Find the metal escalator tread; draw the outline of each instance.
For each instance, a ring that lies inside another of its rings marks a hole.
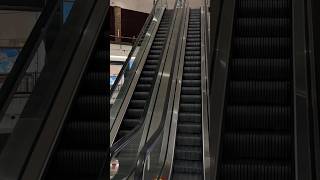
[[[202,111],[201,102],[201,48],[200,9],[192,9],[190,12],[188,25],[187,36],[185,51],[184,64],[181,89],[180,100],[175,147],[173,164],[172,179],[177,180],[191,180],[203,179],[202,155],[202,132],[201,109]]]
[[[229,72],[226,91],[223,125],[219,158],[217,180],[232,180],[239,179],[254,180],[258,179],[265,180],[269,179],[280,180],[290,180],[294,179],[294,123],[292,108],[293,110],[293,77],[292,73],[291,4],[291,0],[238,0],[236,3],[232,48],[229,65]]]
[[[115,140],[116,141],[125,136],[129,132],[135,128],[138,124],[143,123],[143,115],[147,108],[154,85],[159,68],[161,59],[161,54],[165,46],[165,42],[167,35],[169,29],[162,30],[163,27],[168,27],[171,19],[171,11],[165,11],[157,32],[155,37],[154,42],[162,42],[159,44],[155,44],[153,43],[150,50],[144,66],[135,89],[134,92],[124,116],[124,121],[122,122]],[[130,121],[130,119],[137,119],[140,121]],[[139,111],[139,113],[132,112],[133,108],[135,111]],[[136,102],[139,101],[139,103]]]
[[[61,180],[78,179],[84,180],[97,179],[98,176],[106,158],[108,157],[107,148],[110,144],[107,144],[108,136],[106,132],[108,132],[107,109],[108,97],[107,99],[106,87],[107,73],[105,68],[107,67],[106,54],[106,36],[100,35],[97,40],[94,50],[81,80],[79,87],[75,96],[69,112],[63,125],[56,144],[46,167],[45,175],[44,179],[56,180],[57,179]],[[102,29],[102,35],[106,30]]]

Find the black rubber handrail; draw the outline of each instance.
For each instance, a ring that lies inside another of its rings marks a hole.
[[[17,58],[17,59],[0,90],[0,121],[1,121],[18,87],[26,72],[40,44],[43,39],[50,24],[54,16],[54,12],[57,10],[58,6],[59,0],[52,0],[48,1],[36,23],[26,42]]]
[[[128,65],[130,60],[131,60],[132,56],[136,49],[136,48],[139,44],[142,39],[141,39],[145,33],[146,33],[148,29],[147,30],[148,25],[152,19],[155,12],[155,7],[157,7],[158,2],[162,0],[158,0],[156,4],[154,6],[151,12],[147,18],[138,36],[135,41],[133,46],[132,47],[130,52],[120,71],[118,74],[116,79],[112,85],[110,91],[110,96],[112,96],[117,86],[121,79],[123,74],[125,73],[125,69],[126,69]]]

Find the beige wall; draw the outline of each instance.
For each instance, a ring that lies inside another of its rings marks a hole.
[[[36,12],[30,12],[12,11],[8,11],[0,10],[0,28],[1,26],[0,35],[0,47],[19,47],[23,46],[24,43],[32,29],[40,13]]]

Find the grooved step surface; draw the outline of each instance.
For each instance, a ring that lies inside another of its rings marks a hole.
[[[202,163],[203,159],[202,146],[202,124],[201,115],[202,111],[201,100],[201,47],[200,11],[200,10],[191,10],[190,12],[188,26],[183,71],[181,88],[179,112],[178,119],[173,166],[172,180],[194,180],[203,179],[203,170]]]
[[[107,103],[109,103],[106,89],[107,75],[106,69],[107,65],[106,52],[106,46],[105,44],[107,36],[103,35],[107,29],[102,29],[97,41],[91,57],[88,62],[86,70],[81,78],[82,78],[76,94],[71,105],[71,110],[69,111],[54,149],[48,162],[44,179],[57,180],[55,179],[64,180],[77,179],[82,180],[97,179],[103,166],[109,155],[107,148],[109,146],[108,141],[109,122],[107,120]]]
[[[228,78],[225,95],[224,113],[221,138],[217,177],[218,180],[235,180],[239,179],[248,180],[294,180],[294,131],[293,102],[292,37],[291,0],[237,0],[234,19],[232,46],[230,54]]]

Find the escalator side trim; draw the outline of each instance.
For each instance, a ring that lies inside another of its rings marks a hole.
[[[319,122],[318,109],[317,98],[320,94],[317,94],[317,81],[315,55],[314,39],[313,22],[313,10],[311,0],[307,0],[307,4],[305,8],[307,25],[306,24],[307,30],[307,39],[307,45],[309,65],[309,80],[310,78],[309,85],[309,93],[311,94],[309,97],[310,108],[310,113],[312,113],[312,122],[310,126],[313,130],[312,137],[313,143],[312,141],[313,147],[312,145],[313,165],[312,163],[313,169],[313,173],[314,177],[313,178],[317,180],[320,180],[320,143],[319,136],[320,138],[319,129]]]
[[[310,142],[309,131],[308,100],[307,78],[307,74],[306,53],[305,31],[304,6],[305,6],[304,1],[294,0],[292,2],[292,23],[293,55],[293,73],[294,113],[294,119],[295,157],[295,176],[297,180],[308,179],[312,179],[311,166]]]
[[[211,118],[212,122],[209,123],[210,128],[209,130],[211,158],[211,173],[213,173],[209,176],[213,179],[217,179],[217,173],[219,157],[220,149],[220,145],[222,126],[224,111],[225,93],[228,75],[228,68],[231,49],[231,43],[233,31],[234,18],[235,4],[235,0],[225,0],[223,4],[221,18],[220,22],[224,22],[219,26],[219,32],[217,41],[217,45],[215,50],[213,78],[213,83],[210,87],[210,102],[213,104],[210,107]]]
[[[202,138],[203,166],[203,179],[206,180],[210,180],[210,158],[209,143],[210,145],[209,136],[209,119],[208,106],[209,108],[208,99],[209,94],[208,83],[208,65],[207,48],[205,48],[209,45],[207,44],[207,40],[206,27],[207,29],[206,20],[205,7],[202,6],[201,9],[201,83],[202,113]]]

